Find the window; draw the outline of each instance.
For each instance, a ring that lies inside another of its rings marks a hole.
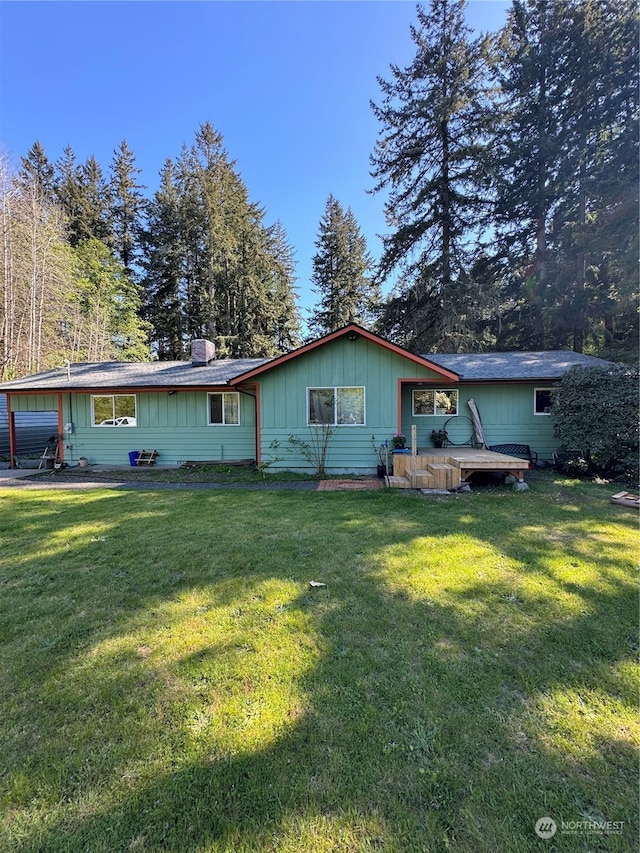
[[[458,390],[417,389],[412,391],[413,409],[413,415],[417,416],[458,415]]]
[[[535,388],[534,415],[549,415],[556,391],[556,389],[550,388]]]
[[[324,387],[324,388],[307,388],[307,424],[312,425],[319,424],[352,426],[365,424],[365,387]]]
[[[137,426],[136,413],[136,395],[96,395],[91,397],[92,411],[92,425],[102,427],[133,427]]]
[[[239,425],[239,394],[235,392],[208,393],[208,425]]]

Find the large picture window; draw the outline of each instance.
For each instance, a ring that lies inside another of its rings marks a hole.
[[[240,421],[239,412],[239,394],[236,392],[217,392],[208,394],[208,425],[239,425]]]
[[[413,416],[431,416],[446,415],[450,416],[458,414],[458,390],[416,389],[412,391]]]
[[[137,425],[136,406],[136,395],[125,394],[127,395],[96,395],[91,397],[92,411],[92,425],[102,427],[133,427]]]
[[[360,386],[353,387],[331,387],[307,388],[307,424],[312,425],[323,424],[353,426],[365,424],[365,388]]]
[[[535,388],[535,396],[534,411],[535,415],[549,415],[555,394],[555,389],[551,388]]]

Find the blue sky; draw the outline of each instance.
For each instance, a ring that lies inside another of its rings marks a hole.
[[[415,52],[408,28],[416,19],[414,2],[268,2],[5,2],[0,3],[0,145],[16,165],[37,139],[54,162],[70,144],[80,162],[93,154],[105,171],[123,138],[134,153],[149,195],[157,188],[159,172],[165,159],[177,157],[183,143],[191,144],[198,126],[207,120],[223,135],[225,146],[247,186],[251,200],[264,205],[267,224],[280,220],[295,251],[302,318],[316,300],[310,286],[311,262],[319,224],[329,193],[353,210],[374,258],[380,255],[379,234],[385,231],[382,195],[370,195],[369,157],[380,129],[368,104],[381,98],[376,76],[390,79],[389,64],[409,65]],[[470,0],[468,7],[468,25],[481,31],[494,31],[504,24],[509,3],[502,0]]]

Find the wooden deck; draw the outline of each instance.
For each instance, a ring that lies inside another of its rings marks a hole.
[[[453,490],[459,488],[473,473],[482,471],[501,472],[512,475],[520,481],[524,479],[524,473],[531,468],[526,460],[483,449],[475,449],[468,447],[448,447],[446,448],[418,448],[417,455],[405,454],[393,454],[393,474],[385,478],[386,485],[393,488],[418,489],[425,488]]]

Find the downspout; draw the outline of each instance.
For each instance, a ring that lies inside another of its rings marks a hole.
[[[16,466],[15,462],[16,450],[15,419],[14,414],[11,408],[10,394],[6,392],[6,402],[8,419],[9,441],[10,468],[14,469]]]
[[[260,428],[259,419],[259,386],[256,386],[255,395],[238,387],[236,390],[241,394],[251,397],[254,401],[255,438],[256,467],[261,464]]]

